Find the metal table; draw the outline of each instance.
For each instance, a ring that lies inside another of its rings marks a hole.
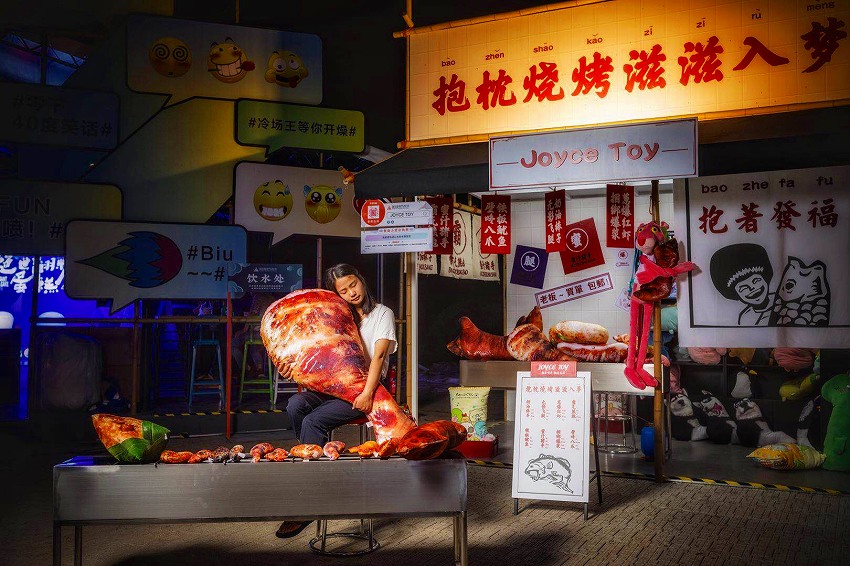
[[[367,519],[403,517],[451,516],[453,521],[455,563],[467,566],[467,467],[464,459],[409,461],[396,457],[386,460],[345,457],[335,461],[326,460],[221,464],[206,463],[191,465],[119,465],[110,457],[75,457],[54,467],[54,511],[53,566],[61,565],[61,527],[75,526],[75,565],[82,565],[82,526],[111,523],[139,524],[158,523],[341,519]],[[235,505],[225,494],[235,494],[252,505]]]

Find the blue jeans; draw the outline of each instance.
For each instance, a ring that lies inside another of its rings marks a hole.
[[[364,413],[351,407],[351,403],[329,395],[306,390],[292,396],[288,401],[286,410],[288,414],[296,435],[300,443],[323,445],[329,441],[331,431],[335,428],[345,424],[354,419],[363,417]]]

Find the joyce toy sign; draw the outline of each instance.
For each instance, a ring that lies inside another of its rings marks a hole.
[[[639,125],[609,127],[491,138],[490,143],[490,189],[563,186],[576,184],[689,177],[697,175],[697,123],[695,119],[688,119]]]
[[[847,257],[850,240],[850,167],[818,168],[700,178],[676,182],[674,195],[675,219],[689,258],[702,270],[679,280],[679,343],[685,346],[798,347],[843,348],[850,342],[850,270]]]
[[[66,244],[66,275],[65,288],[69,297],[76,299],[112,299],[112,313],[136,299],[153,298],[161,299],[190,298],[214,299],[226,297],[228,276],[228,262],[246,263],[247,232],[240,226],[73,221],[68,224]]]
[[[408,72],[409,140],[419,140],[515,131],[525,131],[691,115],[726,112],[741,113],[746,109],[793,105],[850,98],[850,85],[845,70],[850,60],[846,25],[850,16],[846,2],[753,2],[741,0],[709,0],[671,3],[664,0],[635,0],[627,2],[595,2],[509,18],[499,18],[410,35]]]

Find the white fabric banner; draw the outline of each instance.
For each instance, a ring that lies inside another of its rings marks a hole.
[[[473,262],[475,258],[474,245],[474,240],[472,236],[472,214],[464,211],[454,210],[452,221],[454,225],[453,250],[451,255],[442,257],[440,275],[460,279],[473,279]]]
[[[472,242],[475,249],[474,258],[472,268],[473,278],[488,281],[500,281],[498,254],[482,254],[481,249],[481,240],[480,236],[481,228],[481,219],[479,215],[472,215]]]
[[[418,275],[438,275],[438,270],[437,255],[426,252],[417,252],[416,267]]]
[[[679,280],[679,343],[684,346],[721,347],[777,347],[845,348],[850,341],[850,287],[848,283],[850,234],[850,167],[842,166],[709,177],[675,181],[674,199],[675,225],[683,246],[681,260],[690,259],[700,268]]]

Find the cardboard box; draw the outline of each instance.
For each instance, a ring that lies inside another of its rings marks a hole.
[[[460,451],[467,459],[486,458],[494,458],[498,452],[498,437],[493,441],[472,441],[468,440],[459,445],[455,450]]]

